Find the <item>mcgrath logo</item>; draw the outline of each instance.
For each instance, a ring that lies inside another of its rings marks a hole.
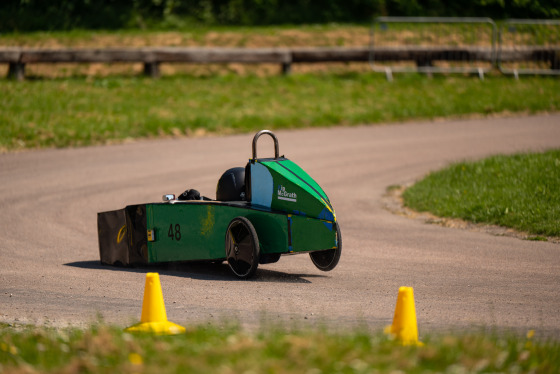
[[[292,193],[288,192],[284,186],[280,185],[278,187],[277,196],[279,200],[283,200],[293,202],[297,202],[297,194],[293,192]]]

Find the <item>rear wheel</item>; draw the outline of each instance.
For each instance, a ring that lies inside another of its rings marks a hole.
[[[337,237],[337,247],[331,249],[320,251],[311,252],[310,255],[312,261],[316,267],[320,270],[325,271],[329,271],[335,268],[339,261],[341,255],[342,245],[342,241],[340,229],[339,224],[335,223],[336,227]]]
[[[244,217],[237,217],[232,220],[228,226],[225,237],[225,245],[226,259],[230,268],[237,277],[241,279],[247,279],[254,275],[258,267],[260,250],[259,243],[256,231],[250,221]]]

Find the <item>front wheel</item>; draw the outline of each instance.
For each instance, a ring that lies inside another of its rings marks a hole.
[[[312,261],[316,267],[320,270],[325,271],[329,271],[333,269],[337,266],[341,255],[342,245],[342,241],[339,223],[337,221],[336,226],[337,240],[337,244],[336,248],[320,251],[311,252],[310,255]]]
[[[259,243],[256,231],[250,221],[244,217],[236,217],[229,223],[225,237],[225,245],[226,259],[230,268],[237,277],[241,279],[247,279],[254,275],[258,267],[260,251]]]

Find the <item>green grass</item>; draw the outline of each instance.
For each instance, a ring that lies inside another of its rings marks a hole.
[[[560,110],[560,80],[553,78],[523,77],[519,82],[504,76],[487,76],[482,82],[473,77],[455,76],[429,78],[419,75],[397,75],[393,83],[386,82],[383,74],[373,74],[366,63],[355,64],[294,64],[292,76],[279,76],[279,66],[217,65],[161,65],[164,77],[157,81],[140,76],[140,65],[124,64],[28,64],[26,68],[27,82],[16,82],[0,79],[0,151],[30,148],[79,146],[119,141],[123,139],[215,133],[252,132],[266,127],[274,129],[390,122],[512,112],[531,113]],[[0,45],[40,48],[84,47],[201,46],[253,47],[308,46],[364,46],[369,44],[369,25],[329,24],[303,26],[219,27],[196,26],[176,31],[150,30],[91,31],[79,30],[65,32],[7,33],[0,35]]]
[[[249,132],[264,128],[274,129],[390,122],[445,117],[468,116],[475,113],[525,112],[558,111],[560,107],[560,80],[552,78],[524,78],[518,81],[505,77],[488,77],[483,81],[470,77],[438,77],[430,79],[420,75],[400,75],[391,83],[380,74],[351,72],[327,73],[298,73],[287,77],[228,74],[211,74],[199,76],[180,74],[156,80],[135,76],[116,76],[92,78],[42,79],[19,82],[0,80],[0,150],[12,150],[22,148],[80,146],[133,138],[155,137],[165,135],[189,135],[197,131],[222,133]]]
[[[447,372],[452,373],[476,372],[557,373],[560,368],[560,342],[533,338],[531,330],[526,337],[479,333],[428,336],[423,340],[424,346],[403,346],[383,335],[362,329],[358,332],[335,333],[319,328],[303,331],[291,331],[279,329],[250,333],[236,327],[190,327],[185,335],[173,336],[130,335],[115,327],[95,325],[85,330],[71,329],[53,329],[42,327],[12,327],[0,324],[0,372],[127,373],[366,373],[378,372],[435,373]]]
[[[403,197],[406,205],[418,211],[428,211],[442,217],[459,218],[478,223],[488,223],[509,227],[536,235],[532,240],[545,240],[543,236],[560,237],[560,150],[553,150],[544,153],[532,154],[519,154],[511,156],[496,156],[477,162],[462,162],[440,171],[432,173],[405,191]]]

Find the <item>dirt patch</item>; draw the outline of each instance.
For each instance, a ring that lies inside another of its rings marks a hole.
[[[12,47],[45,48],[112,48],[127,47],[131,48],[150,47],[231,47],[264,48],[275,47],[331,47],[340,46],[353,47],[369,45],[369,28],[361,26],[342,26],[334,29],[257,29],[253,32],[243,31],[214,31],[198,32],[178,31],[137,33],[119,32],[91,32],[78,37],[65,35],[55,36],[44,33],[29,35],[24,34],[15,36],[5,35],[0,37],[0,45]]]
[[[382,201],[384,208],[393,213],[401,216],[422,221],[427,224],[434,224],[450,228],[467,230],[477,232],[484,232],[496,236],[502,236],[513,237],[524,240],[548,241],[553,243],[560,244],[560,237],[548,237],[532,234],[501,226],[478,223],[474,223],[455,218],[439,217],[428,212],[418,212],[405,206],[402,196],[405,190],[414,183],[409,183],[403,186],[393,186],[389,187],[383,196]]]

